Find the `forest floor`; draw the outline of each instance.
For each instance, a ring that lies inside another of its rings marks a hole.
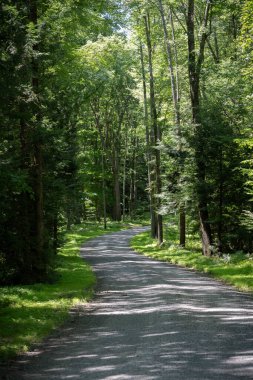
[[[19,358],[12,367],[6,379],[15,380],[25,379],[48,380],[69,378],[91,380],[121,380],[126,379],[165,380],[169,378],[173,380],[217,380],[248,379],[253,377],[252,329],[253,325],[253,299],[251,295],[243,294],[204,275],[173,265],[148,258],[132,251],[129,246],[132,237],[141,232],[144,228],[136,228],[102,236],[87,241],[81,250],[81,255],[93,268],[98,281],[94,300],[87,305],[80,304],[72,310],[71,319],[46,340],[32,351]]]

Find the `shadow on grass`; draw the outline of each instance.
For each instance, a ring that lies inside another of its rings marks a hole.
[[[19,286],[0,287],[0,361],[5,361],[19,353],[27,350],[31,344],[39,341],[51,332],[56,327],[62,324],[66,319],[70,308],[74,305],[81,302],[86,302],[91,297],[93,288],[96,281],[90,266],[80,258],[79,253],[81,244],[90,239],[112,231],[117,231],[122,228],[122,224],[118,223],[114,223],[109,225],[106,231],[100,226],[82,225],[73,227],[72,231],[65,233],[64,236],[65,243],[57,255],[55,275],[56,281],[52,284],[39,284]]]

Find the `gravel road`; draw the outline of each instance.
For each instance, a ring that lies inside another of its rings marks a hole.
[[[72,311],[71,320],[34,351],[22,357],[19,362],[20,369],[15,376],[10,375],[9,379],[48,379],[118,380],[133,379],[154,380],[158,379],[175,380],[203,380],[207,379],[214,380],[253,379],[253,297],[244,295],[205,276],[164,263],[155,261],[134,253],[129,248],[129,239],[143,228],[134,229],[110,234],[89,241],[81,248],[81,254],[93,267],[98,279],[97,291],[94,300],[87,306],[80,306]]]

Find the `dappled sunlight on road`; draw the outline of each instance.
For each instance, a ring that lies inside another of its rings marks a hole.
[[[151,260],[130,251],[127,245],[129,238],[135,233],[129,230],[90,240],[81,251],[83,257],[93,266],[98,278],[98,285],[95,299],[87,306],[78,306],[72,312],[71,321],[49,339],[46,344],[40,345],[33,354],[24,356],[20,361],[24,370],[23,379],[65,379],[106,380],[143,379],[147,380],[164,379],[197,379],[224,380],[253,378],[253,301],[251,296],[239,293],[205,276],[164,263]]]

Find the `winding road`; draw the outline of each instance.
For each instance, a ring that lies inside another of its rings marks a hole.
[[[98,280],[96,296],[88,306],[79,306],[72,311],[71,320],[34,351],[22,357],[19,364],[21,368],[13,379],[44,379],[123,380],[127,379],[160,380],[203,380],[207,379],[214,380],[253,379],[253,298],[249,295],[245,295],[206,276],[165,263],[155,261],[134,253],[129,247],[130,238],[144,229],[137,228],[101,236],[87,242],[81,249],[81,256],[92,265]]]

